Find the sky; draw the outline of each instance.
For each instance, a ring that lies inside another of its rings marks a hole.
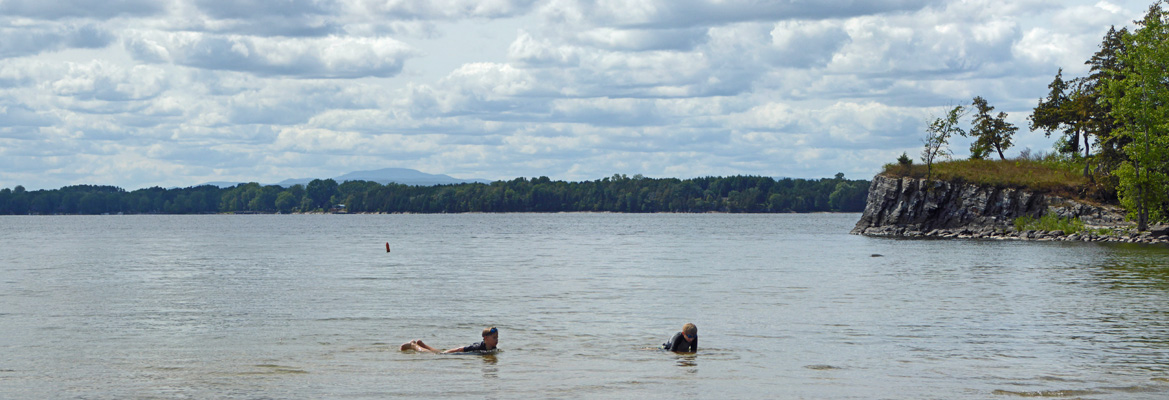
[[[843,173],[851,179],[868,179],[903,153],[919,159],[927,121],[980,95],[1020,129],[1007,156],[1051,150],[1053,139],[1028,130],[1027,117],[1060,67],[1066,77],[1086,75],[1085,65],[1110,26],[1127,26],[1143,15],[1153,0],[592,0],[0,0],[0,188],[52,189],[75,184],[115,185],[128,190],[149,187],[186,187],[214,181],[275,183],[288,178],[329,178],[353,171],[397,167],[467,179],[505,180],[546,176],[555,180],[586,181],[621,174],[659,178],[746,175],[816,179]],[[957,138],[950,145],[958,159],[968,155],[969,139]]]

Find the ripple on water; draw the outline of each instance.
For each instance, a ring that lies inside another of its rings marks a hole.
[[[257,364],[252,366],[260,369],[256,371],[248,371],[239,373],[239,375],[271,375],[294,374],[308,374],[308,372],[302,369],[295,367],[272,364]]]
[[[859,215],[489,215],[237,216],[3,219],[0,229],[0,259],[0,281],[7,356],[0,371],[6,397],[181,398],[704,398],[871,398],[877,392],[900,398],[1168,398],[1169,286],[1169,253],[1095,246],[1061,247],[1023,243],[887,240],[847,235]],[[478,330],[493,325],[504,331],[505,355],[453,357],[399,351],[398,344],[420,338],[446,348],[478,341]],[[692,356],[636,349],[661,343],[683,322],[695,322],[704,331],[703,350]],[[64,246],[58,241],[66,231],[75,242]]]
[[[996,390],[991,393],[997,395],[1002,395],[1022,397],[1074,397],[1092,395],[1098,395],[1105,394],[1105,392],[1093,390],[1052,390],[1030,391],[1020,391]]]

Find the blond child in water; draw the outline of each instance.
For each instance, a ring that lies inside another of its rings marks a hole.
[[[676,352],[696,352],[698,344],[697,327],[692,323],[688,323],[683,326],[683,330],[675,334],[669,342],[663,344],[663,349]]]

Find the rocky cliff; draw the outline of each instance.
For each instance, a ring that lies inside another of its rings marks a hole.
[[[876,236],[1002,237],[1037,239],[1045,237],[1034,232],[1014,232],[1014,219],[1024,216],[1038,218],[1046,214],[1054,214],[1064,218],[1079,217],[1088,228],[1109,228],[1117,231],[1118,236],[1132,225],[1125,222],[1123,210],[1117,207],[1093,205],[1060,197],[1031,192],[1026,190],[971,184],[959,182],[890,177],[878,175],[872,180],[864,213],[851,233]],[[1073,240],[1085,239],[1088,234],[1081,234]],[[1064,236],[1060,233],[1046,237]]]

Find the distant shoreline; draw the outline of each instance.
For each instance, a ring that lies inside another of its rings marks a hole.
[[[737,212],[715,211],[693,212],[674,212],[670,211],[648,212],[587,211],[508,211],[494,212],[470,211],[468,212],[431,213],[415,212],[303,212],[281,213],[251,212],[195,213],[160,213],[72,214],[0,214],[0,218],[7,217],[54,217],[77,216],[177,216],[181,215],[198,216],[233,215],[241,216],[260,215],[456,215],[479,214],[487,215],[492,214],[608,214],[631,215],[678,214],[700,215],[704,214],[727,215],[804,215],[827,214],[837,215],[850,214],[861,214],[861,211],[825,211],[803,212]]]
[[[130,191],[111,186],[77,185],[58,189],[29,191],[21,187],[0,189],[0,215],[113,214],[302,213],[326,212],[343,213],[395,213],[532,212],[703,213],[707,212],[760,213],[859,212],[863,210],[870,181],[844,179],[843,173],[833,177],[813,180],[751,176],[707,177],[690,179],[630,177],[620,175],[588,182],[554,181],[546,177],[494,182],[490,184],[474,183],[432,186],[414,186],[363,181],[312,180],[308,185],[287,187],[249,183],[227,188],[204,186],[176,189],[153,188]]]

